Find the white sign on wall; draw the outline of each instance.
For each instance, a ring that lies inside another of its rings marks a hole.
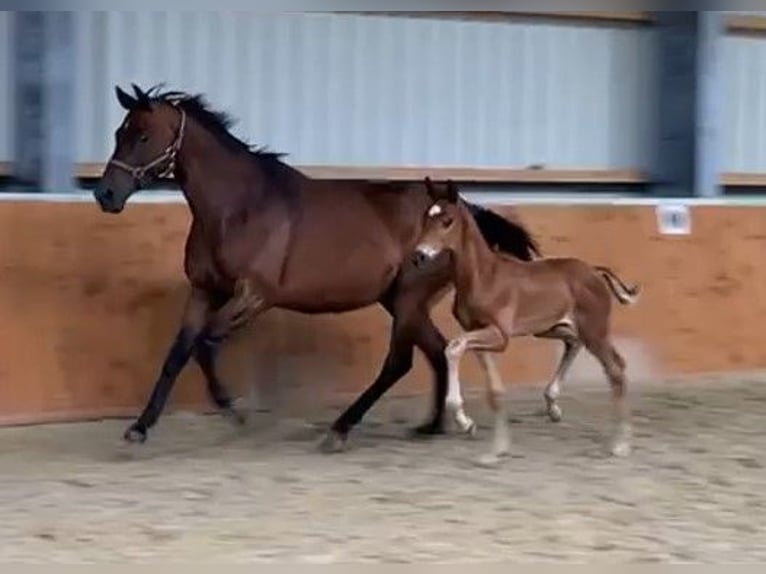
[[[659,204],[656,209],[658,224],[658,228],[661,234],[668,235],[687,235],[691,233],[691,214],[687,205],[679,204]]]

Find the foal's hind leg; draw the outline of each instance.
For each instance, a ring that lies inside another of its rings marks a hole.
[[[552,422],[559,422],[562,417],[562,412],[560,407],[557,402],[561,390],[560,388],[564,381],[567,373],[582,347],[582,345],[572,325],[568,323],[562,323],[557,325],[550,330],[536,335],[537,338],[558,339],[564,343],[564,352],[556,371],[552,379],[545,388],[544,393],[547,413]]]
[[[612,394],[613,411],[615,428],[611,450],[614,456],[622,457],[629,456],[631,449],[631,436],[630,413],[626,395],[626,378],[625,374],[626,364],[623,358],[614,347],[607,336],[602,339],[594,341],[586,341],[587,348],[601,363],[610,383]]]

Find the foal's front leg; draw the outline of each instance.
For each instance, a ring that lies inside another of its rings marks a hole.
[[[510,450],[510,432],[505,405],[505,388],[496,366],[489,352],[482,351],[477,353],[481,365],[483,369],[487,383],[487,395],[488,401],[494,413],[494,430],[492,451],[480,460],[486,464],[495,464],[499,458],[508,454]]]
[[[495,438],[493,452],[495,458],[507,453],[508,447],[507,443],[498,438],[503,430],[498,424],[499,417],[504,415],[501,411],[503,388],[494,365],[489,358],[484,356],[484,352],[498,352],[504,350],[507,344],[507,339],[502,331],[495,326],[464,333],[450,341],[445,352],[448,363],[448,391],[446,404],[452,413],[457,423],[464,432],[472,432],[475,428],[475,423],[464,413],[459,376],[459,363],[466,350],[480,351],[479,356],[489,383],[490,404],[496,414],[495,427]],[[506,425],[504,420],[501,424]]]

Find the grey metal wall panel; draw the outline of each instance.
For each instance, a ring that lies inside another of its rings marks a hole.
[[[13,160],[14,92],[12,72],[13,45],[12,24],[12,12],[0,11],[0,161],[7,162]]]
[[[724,63],[725,84],[723,133],[723,171],[748,172],[766,172],[766,41],[761,37],[735,36],[725,38]]]
[[[78,161],[103,162],[112,147],[113,133],[122,115],[113,94],[113,84],[135,81],[145,86],[165,81],[172,88],[206,92],[214,105],[230,111],[239,121],[234,132],[252,141],[290,154],[292,162],[303,164],[350,165],[452,165],[525,167],[533,163],[562,168],[641,168],[647,165],[653,75],[651,29],[522,22],[482,22],[319,14],[282,14],[190,12],[77,12],[80,93],[78,99]]]

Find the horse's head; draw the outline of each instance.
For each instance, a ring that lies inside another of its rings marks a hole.
[[[445,186],[435,186],[427,176],[425,182],[429,196],[433,202],[425,214],[423,227],[415,249],[415,256],[414,261],[417,266],[421,266],[437,257],[443,251],[456,249],[460,240],[460,215],[458,201],[459,197],[457,187],[450,179]]]
[[[122,211],[128,198],[143,186],[161,177],[165,177],[173,171],[177,154],[183,140],[186,118],[185,113],[181,108],[165,102],[155,101],[138,87],[133,85],[134,97],[115,86],[117,99],[127,113],[115,134],[115,147],[94,194],[95,198],[104,212],[117,213]]]

